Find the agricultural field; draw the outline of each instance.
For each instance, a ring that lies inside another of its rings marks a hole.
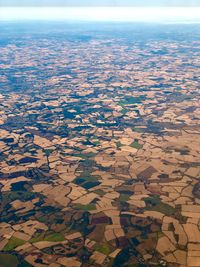
[[[198,26],[165,25],[161,26],[128,25],[124,31],[120,26],[98,25],[96,32],[89,23],[82,28],[77,25],[57,25],[45,25],[38,27],[31,25],[7,24],[0,31],[0,188],[1,192],[0,221],[0,267],[34,266],[67,267],[128,267],[143,266],[196,267],[200,266],[200,100],[199,82],[200,50],[200,30]]]

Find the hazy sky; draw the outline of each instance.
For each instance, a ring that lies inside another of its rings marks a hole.
[[[147,6],[151,7],[158,6],[200,6],[200,0],[0,0],[0,6],[64,6],[62,5],[69,6]]]
[[[17,21],[24,20],[57,20],[80,21],[94,21],[131,22],[144,22],[179,23],[200,23],[200,7],[0,7],[0,20],[13,20]]]
[[[200,23],[200,0],[0,0],[0,21],[5,20],[56,20],[101,21],[117,21],[158,22],[171,23],[178,22],[190,23],[196,22]]]

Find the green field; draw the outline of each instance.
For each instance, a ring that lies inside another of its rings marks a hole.
[[[95,250],[100,252],[106,255],[109,255],[111,253],[111,249],[110,249],[109,245],[104,243],[105,244],[98,244],[95,246]]]
[[[84,205],[80,204],[76,204],[75,207],[77,209],[86,211],[95,210],[96,208],[95,204],[91,203],[90,204]]]
[[[137,149],[141,149],[143,146],[142,145],[137,142],[139,141],[134,141],[130,146]]]
[[[53,233],[47,236],[44,236],[44,234],[38,235],[40,236],[35,237],[30,240],[31,243],[34,243],[42,241],[47,241],[56,242],[63,241],[65,240],[63,235],[59,233]]]
[[[13,237],[11,237],[9,241],[4,248],[3,251],[9,251],[14,249],[19,246],[23,245],[25,242],[26,241]]]

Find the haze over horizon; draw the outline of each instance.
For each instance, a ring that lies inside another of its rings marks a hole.
[[[68,21],[88,21],[119,22],[135,22],[170,23],[200,23],[200,7],[122,7],[116,6],[118,7],[0,7],[0,21],[17,21],[28,20],[59,21],[63,20]]]
[[[193,0],[189,1],[185,0],[151,0],[153,1],[145,0],[0,0],[0,21],[11,20],[17,21],[26,20],[54,20],[81,21],[95,21],[118,22],[150,22],[173,23],[192,23],[200,22],[200,0]]]

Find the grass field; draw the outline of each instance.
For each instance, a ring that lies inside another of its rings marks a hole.
[[[9,241],[4,248],[3,251],[9,251],[14,249],[19,246],[24,244],[25,242],[26,241],[13,237],[11,237]]]

